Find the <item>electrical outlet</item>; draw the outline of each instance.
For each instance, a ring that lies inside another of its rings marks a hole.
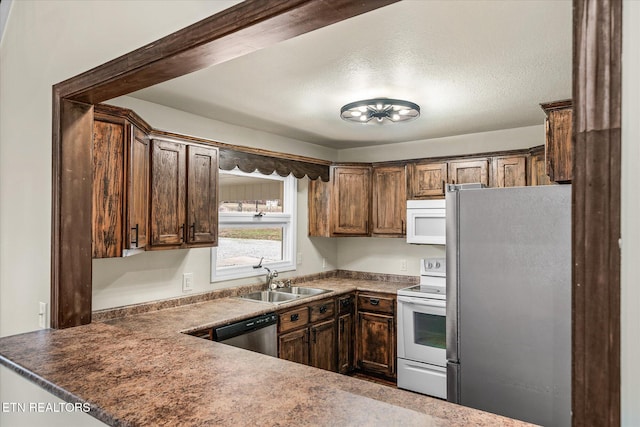
[[[322,268],[325,269],[326,267],[326,260],[324,257],[322,260]]]
[[[182,287],[182,291],[184,292],[188,292],[193,290],[193,273],[185,273],[183,274]]]
[[[402,259],[400,263],[400,271],[407,271],[407,261],[406,259]]]
[[[42,328],[46,328],[46,321],[47,307],[47,303],[43,302],[39,302],[38,321],[39,327]]]
[[[298,253],[297,254],[297,261],[296,259],[297,265],[303,264],[302,263],[302,253],[300,252]]]

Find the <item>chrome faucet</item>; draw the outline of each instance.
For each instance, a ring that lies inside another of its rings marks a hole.
[[[274,289],[278,286],[273,281],[274,277],[278,277],[278,273],[277,270],[271,270],[268,268],[263,266],[264,269],[267,270],[266,279],[267,289],[269,290]]]

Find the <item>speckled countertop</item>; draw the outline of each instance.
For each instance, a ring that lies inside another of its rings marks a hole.
[[[322,425],[517,426],[528,424],[421,395],[302,365],[179,333],[217,325],[276,310],[273,305],[228,297],[209,301],[119,318],[63,330],[44,330],[0,338],[0,363],[68,402],[88,402],[91,407],[90,414],[108,424],[120,426],[178,425],[182,426],[239,425],[274,426],[303,425]],[[305,286],[324,288],[334,292],[302,300],[308,302],[355,290],[364,290],[393,293],[410,284],[339,278],[326,278],[309,282]],[[299,301],[279,305],[277,309],[298,305]]]

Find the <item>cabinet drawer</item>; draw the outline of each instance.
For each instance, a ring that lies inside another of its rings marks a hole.
[[[358,297],[358,303],[357,301],[359,311],[373,311],[377,312],[393,314],[395,310],[395,299],[389,296],[381,296],[373,294],[359,294]]]
[[[354,295],[347,295],[345,296],[340,297],[337,299],[338,303],[338,308],[339,314],[349,313],[353,311],[354,307],[355,301]]]
[[[335,303],[333,299],[328,300],[324,300],[314,304],[309,307],[310,315],[310,321],[314,322],[325,319],[332,318],[335,313]]]
[[[302,327],[309,323],[309,311],[307,306],[299,308],[283,313],[279,314],[279,328],[280,332],[284,332]]]

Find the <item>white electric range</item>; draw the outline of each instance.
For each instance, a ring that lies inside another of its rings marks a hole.
[[[421,268],[420,284],[399,290],[397,299],[398,311],[397,368],[398,376],[398,387],[443,399],[447,399],[446,362],[446,258],[428,258],[420,260]]]

